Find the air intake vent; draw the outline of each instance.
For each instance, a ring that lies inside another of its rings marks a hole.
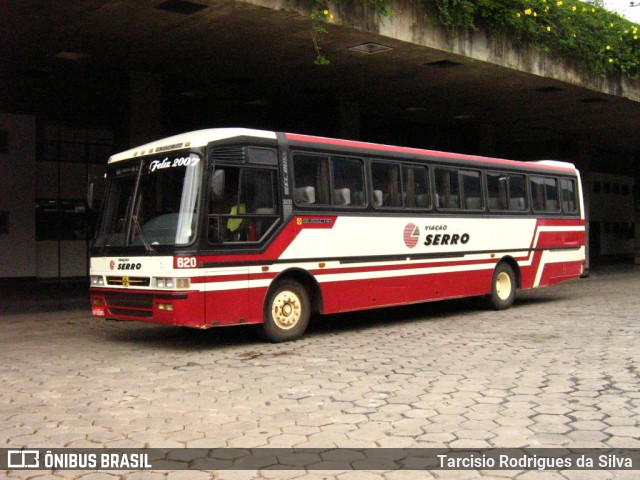
[[[242,163],[245,161],[246,151],[245,147],[239,146],[226,146],[224,147],[216,147],[212,149],[211,158],[212,162],[225,162]]]
[[[563,90],[565,89],[561,88],[552,86],[547,86],[549,87],[545,87],[534,89],[540,93],[549,94],[565,91]]]
[[[208,6],[192,2],[185,0],[168,0],[156,6],[155,9],[161,10],[184,15],[191,15],[208,7]]]
[[[443,69],[458,67],[462,65],[461,63],[452,61],[450,60],[444,59],[442,60],[430,62],[424,64],[425,66],[434,68]]]
[[[129,286],[133,287],[142,286],[148,287],[150,284],[150,277],[131,277],[111,276],[107,276],[107,285],[118,286]]]

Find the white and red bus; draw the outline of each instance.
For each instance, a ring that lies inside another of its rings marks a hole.
[[[312,314],[326,314],[471,296],[486,296],[495,309],[510,308],[517,290],[547,286],[582,275],[585,256],[585,224],[580,175],[573,165],[557,161],[522,162],[285,133],[232,128],[203,130],[167,138],[112,156],[108,161],[107,188],[101,223],[91,254],[91,303],[94,316],[200,328],[244,324],[261,324],[270,341],[285,341],[301,337]]]

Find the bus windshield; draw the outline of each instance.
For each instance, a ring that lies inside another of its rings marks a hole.
[[[198,198],[201,184],[202,168],[200,155],[183,151],[168,155],[146,158],[134,164],[130,163],[117,165],[108,172],[108,191],[100,230],[94,246],[103,247],[144,246],[148,251],[152,251],[156,245],[186,245],[193,242],[196,230]]]

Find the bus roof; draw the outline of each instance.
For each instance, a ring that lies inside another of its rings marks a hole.
[[[108,163],[111,163],[151,153],[156,153],[186,148],[194,148],[203,147],[214,141],[243,136],[271,139],[275,140],[276,136],[275,132],[241,128],[214,128],[189,132],[169,137],[136,147],[111,156]]]
[[[438,159],[476,162],[521,168],[525,167],[558,170],[568,172],[575,172],[575,166],[571,163],[552,160],[545,160],[533,162],[526,162],[479,156],[381,144],[324,137],[285,133],[287,140],[292,143],[328,148],[335,147],[344,148],[354,151],[365,151],[396,154],[413,155]],[[108,163],[116,162],[152,153],[157,153],[186,148],[193,148],[204,147],[213,141],[239,137],[252,137],[264,139],[277,140],[276,132],[243,128],[213,128],[184,133],[159,140],[112,155]]]

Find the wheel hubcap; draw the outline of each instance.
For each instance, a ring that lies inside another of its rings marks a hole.
[[[508,274],[504,272],[500,272],[498,276],[496,282],[496,292],[498,296],[502,301],[508,299],[511,294],[512,287],[512,283],[510,278]]]
[[[284,329],[291,329],[297,324],[301,316],[301,304],[300,300],[296,294],[290,291],[283,291],[276,296],[272,304],[272,317],[279,328]]]

